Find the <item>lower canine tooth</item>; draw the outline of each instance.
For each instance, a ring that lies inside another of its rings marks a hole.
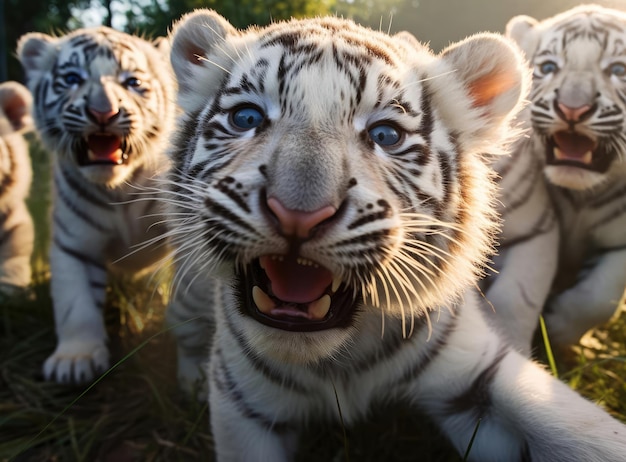
[[[265,314],[271,314],[271,312],[275,307],[275,305],[271,298],[258,286],[254,286],[252,290],[252,294],[253,300],[259,310]]]
[[[311,318],[315,320],[320,320],[324,318],[327,314],[329,310],[331,302],[331,297],[327,294],[315,301],[310,303],[308,311]]]

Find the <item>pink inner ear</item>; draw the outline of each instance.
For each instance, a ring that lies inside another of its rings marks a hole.
[[[200,65],[205,55],[204,50],[199,47],[191,46],[186,51],[186,57],[188,61],[195,65]]]
[[[486,75],[474,80],[469,86],[470,94],[474,100],[475,106],[481,107],[486,105],[494,98],[514,87],[516,83],[515,79],[511,77],[511,74],[501,72]]]

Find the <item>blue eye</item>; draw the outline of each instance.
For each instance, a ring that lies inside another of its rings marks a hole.
[[[234,111],[231,115],[231,120],[232,124],[239,128],[244,130],[248,130],[256,128],[265,120],[265,115],[258,109],[254,107],[244,107]]]
[[[397,128],[392,125],[388,124],[379,124],[370,129],[368,133],[371,139],[377,144],[384,147],[392,146],[398,143],[401,139],[401,135]]]
[[[66,84],[71,86],[76,85],[80,85],[83,81],[83,79],[78,73],[74,72],[70,72],[70,73],[63,75],[63,79]]]
[[[541,74],[545,75],[554,73],[558,71],[558,67],[556,63],[552,61],[544,61],[544,62],[540,64],[537,66]]]
[[[124,81],[123,85],[127,87],[131,87],[135,88],[139,87],[144,83],[139,78],[133,77],[129,77]]]
[[[626,64],[619,62],[615,62],[617,63],[612,63],[609,68],[609,71],[611,75],[615,75],[616,76],[621,77],[626,75]]]

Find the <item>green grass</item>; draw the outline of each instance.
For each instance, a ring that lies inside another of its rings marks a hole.
[[[17,300],[0,308],[1,337],[0,349],[0,460],[32,461],[55,460],[63,461],[184,460],[202,460],[201,455],[211,452],[211,441],[207,427],[208,417],[204,403],[184,400],[178,392],[175,380],[175,357],[173,339],[162,328],[163,303],[150,291],[140,289],[146,281],[124,281],[123,285],[135,295],[130,304],[147,307],[143,312],[128,312],[118,301],[128,299],[115,292],[120,283],[110,291],[107,320],[113,361],[119,360],[151,336],[150,341],[82,395],[86,387],[68,387],[43,381],[40,373],[42,362],[54,350],[55,342],[47,282],[42,280],[35,288],[35,299]]]
[[[49,159],[36,140],[31,138],[31,156],[33,160],[34,180],[29,202],[36,228],[36,240],[33,261],[34,276],[33,293],[0,305],[0,461],[146,461],[206,460],[205,455],[211,453],[211,439],[208,429],[208,412],[204,403],[184,399],[178,391],[175,376],[175,346],[172,337],[162,328],[166,295],[162,287],[145,279],[114,281],[108,292],[106,319],[113,361],[117,361],[149,339],[145,345],[92,387],[69,387],[43,381],[41,371],[43,362],[56,346],[51,301],[49,295],[49,269],[47,261],[49,218]]]
[[[41,365],[55,347],[47,261],[48,163],[45,153],[33,143],[35,178],[30,204],[37,226],[37,242],[33,263],[35,278],[32,295],[0,305],[0,461],[95,461],[114,462],[147,461],[212,461],[212,441],[208,429],[208,411],[204,403],[184,399],[178,391],[175,381],[175,347],[172,337],[163,328],[163,312],[167,297],[161,287],[145,279],[117,281],[109,289],[106,314],[113,364],[146,342],[143,346],[92,387],[68,387],[42,381]],[[301,440],[298,460],[305,462],[330,461],[414,461],[418,452],[424,461],[457,462],[463,459],[453,451],[425,416],[411,413],[400,403],[380,402],[371,412],[365,422],[346,429],[339,425],[312,424]],[[577,357],[556,358],[561,378],[584,395],[604,406],[616,417],[626,422],[626,315],[624,313],[607,326],[595,332],[585,347],[580,347]]]

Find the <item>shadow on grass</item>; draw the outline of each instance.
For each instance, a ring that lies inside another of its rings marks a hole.
[[[173,340],[166,331],[156,336],[77,400],[86,387],[70,387],[42,381],[41,364],[54,349],[55,341],[47,283],[35,285],[34,298],[13,301],[0,307],[0,460],[31,461],[147,461],[206,460],[205,456],[211,453],[211,439],[208,432],[208,416],[205,404],[183,399],[177,389]],[[162,313],[163,306],[148,293],[153,302],[144,304],[152,312],[149,317],[142,313],[142,330],[138,331],[136,323],[131,321],[128,312],[117,305],[116,295],[111,293],[107,323],[111,340],[112,361],[117,361],[147,338],[162,331],[162,316],[156,316],[155,311]]]

